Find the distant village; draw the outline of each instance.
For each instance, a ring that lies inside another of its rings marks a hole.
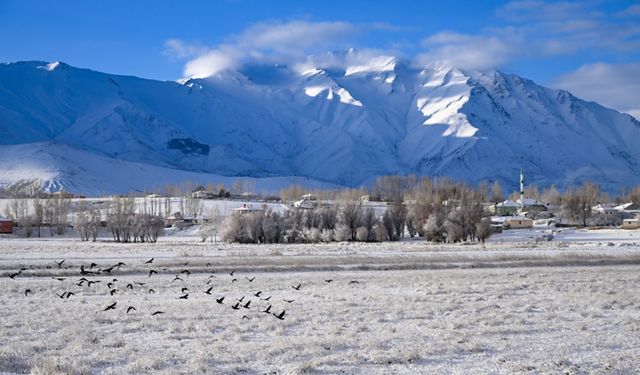
[[[96,240],[101,234],[101,228],[119,242],[153,242],[167,230],[183,230],[196,226],[200,227],[199,233],[204,240],[213,238],[231,242],[274,243],[350,241],[381,242],[414,237],[436,242],[483,241],[491,235],[502,231],[540,227],[571,227],[640,229],[640,186],[633,189],[625,196],[612,198],[600,191],[595,184],[586,184],[562,193],[553,188],[540,191],[534,187],[526,187],[521,174],[520,191],[504,197],[498,184],[474,187],[447,179],[390,176],[380,177],[372,189],[347,189],[331,191],[309,191],[299,186],[292,186],[275,194],[263,195],[237,189],[232,193],[220,185],[196,186],[187,190],[170,189],[166,192],[134,196],[117,196],[94,198],[73,195],[64,191],[48,194],[40,192],[34,196],[8,197],[6,191],[1,201],[0,234],[27,237],[63,234],[76,231],[83,240]]]

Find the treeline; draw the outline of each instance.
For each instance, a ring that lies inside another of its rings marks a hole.
[[[71,199],[58,195],[50,195],[45,198],[36,197],[31,199],[22,199],[18,198],[10,199],[5,206],[4,210],[4,214],[13,220],[16,225],[23,228],[27,237],[34,235],[41,236],[43,227],[47,227],[51,236],[55,234],[61,235],[65,233],[69,224],[69,216],[71,212]]]
[[[477,190],[466,184],[453,182],[448,179],[428,179],[424,178],[416,181],[411,190],[396,190],[394,199],[383,212],[377,213],[358,199],[359,190],[346,190],[336,193],[336,204],[312,210],[291,208],[282,214],[267,209],[249,214],[229,216],[222,224],[221,236],[224,241],[246,243],[309,243],[339,241],[356,241],[369,242],[396,241],[406,236],[412,237],[419,236],[431,241],[439,242],[484,241],[491,233],[490,220],[484,214],[482,197]]]
[[[141,213],[136,211],[136,203],[134,197],[114,198],[107,210],[105,224],[112,236],[115,242],[121,242],[125,243],[134,242],[148,242],[155,243],[160,235],[164,226],[164,221],[163,217],[156,214],[147,213],[146,210]],[[82,241],[87,241],[91,240],[95,242],[98,234],[98,229],[101,225],[101,214],[99,210],[95,209],[90,209],[86,210],[81,210],[76,216],[75,227]]]

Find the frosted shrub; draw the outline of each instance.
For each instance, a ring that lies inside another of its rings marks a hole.
[[[243,221],[241,216],[237,215],[233,215],[228,217],[224,220],[222,224],[220,236],[223,241],[228,242],[242,242],[240,243],[248,242],[248,239],[246,235]]]
[[[300,233],[297,229],[293,228],[287,228],[285,232],[283,238],[284,242],[287,243],[296,243],[300,242],[301,238]]]
[[[437,214],[433,214],[428,217],[426,222],[423,227],[424,235],[428,241],[437,242],[442,242],[444,239],[443,232],[444,230],[441,223],[441,220]]]
[[[302,236],[305,242],[310,243],[315,243],[320,242],[321,236],[321,231],[316,228],[307,229],[305,228],[302,232]]]
[[[379,222],[375,225],[374,230],[374,241],[378,242],[382,242],[386,240],[387,236],[387,234],[385,226],[380,222]]]
[[[338,242],[342,242],[350,240],[351,236],[351,230],[347,226],[343,224],[339,224],[334,231],[334,240]]]
[[[333,241],[334,239],[334,234],[333,230],[329,229],[323,229],[321,233],[321,239],[322,241],[327,243]]]
[[[369,233],[369,232],[367,229],[367,228],[360,226],[362,227],[358,227],[356,231],[356,239],[361,242],[365,242],[368,241]]]

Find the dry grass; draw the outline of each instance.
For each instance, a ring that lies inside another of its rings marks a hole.
[[[407,251],[391,245],[359,246],[341,244],[313,247],[170,244],[123,246],[106,243],[82,244],[73,241],[43,242],[0,242],[0,315],[2,319],[0,346],[0,372],[53,374],[228,373],[363,373],[634,373],[640,366],[640,271],[637,246],[602,250],[597,247],[580,247],[514,250],[500,246],[485,248],[470,246],[470,250],[434,249],[417,251],[417,245],[409,244]],[[102,282],[90,287],[76,285],[79,265],[95,261],[102,269],[122,259],[128,265],[110,275],[88,277]],[[243,296],[252,300],[251,309],[233,310],[228,304]],[[284,322],[258,311],[272,303],[272,311],[287,310]],[[6,275],[23,266],[29,269],[12,281]],[[117,295],[110,296],[106,284],[116,278]],[[175,274],[187,268],[192,274],[172,283]],[[258,290],[272,297],[268,303],[252,296]],[[177,300],[183,286],[189,288],[189,300]],[[77,295],[63,300],[54,294],[72,290]],[[149,283],[130,290],[124,286],[133,281]],[[117,310],[103,312],[104,307],[116,300]],[[148,268],[158,269],[159,275],[148,278]],[[216,304],[215,297],[225,296],[225,305]],[[60,269],[53,260],[68,259]],[[126,307],[134,305],[138,311],[126,314]],[[143,263],[152,256],[156,258],[151,267]],[[50,276],[65,276],[65,281],[55,281]],[[213,285],[211,297],[202,292]],[[156,310],[166,311],[163,315],[150,316]],[[302,283],[300,292],[290,287]],[[24,297],[26,288],[34,294]],[[237,270],[232,278],[227,272]]]

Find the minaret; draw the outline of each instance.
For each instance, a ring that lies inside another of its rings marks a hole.
[[[524,208],[524,174],[522,168],[520,171],[520,212],[522,212]]]

